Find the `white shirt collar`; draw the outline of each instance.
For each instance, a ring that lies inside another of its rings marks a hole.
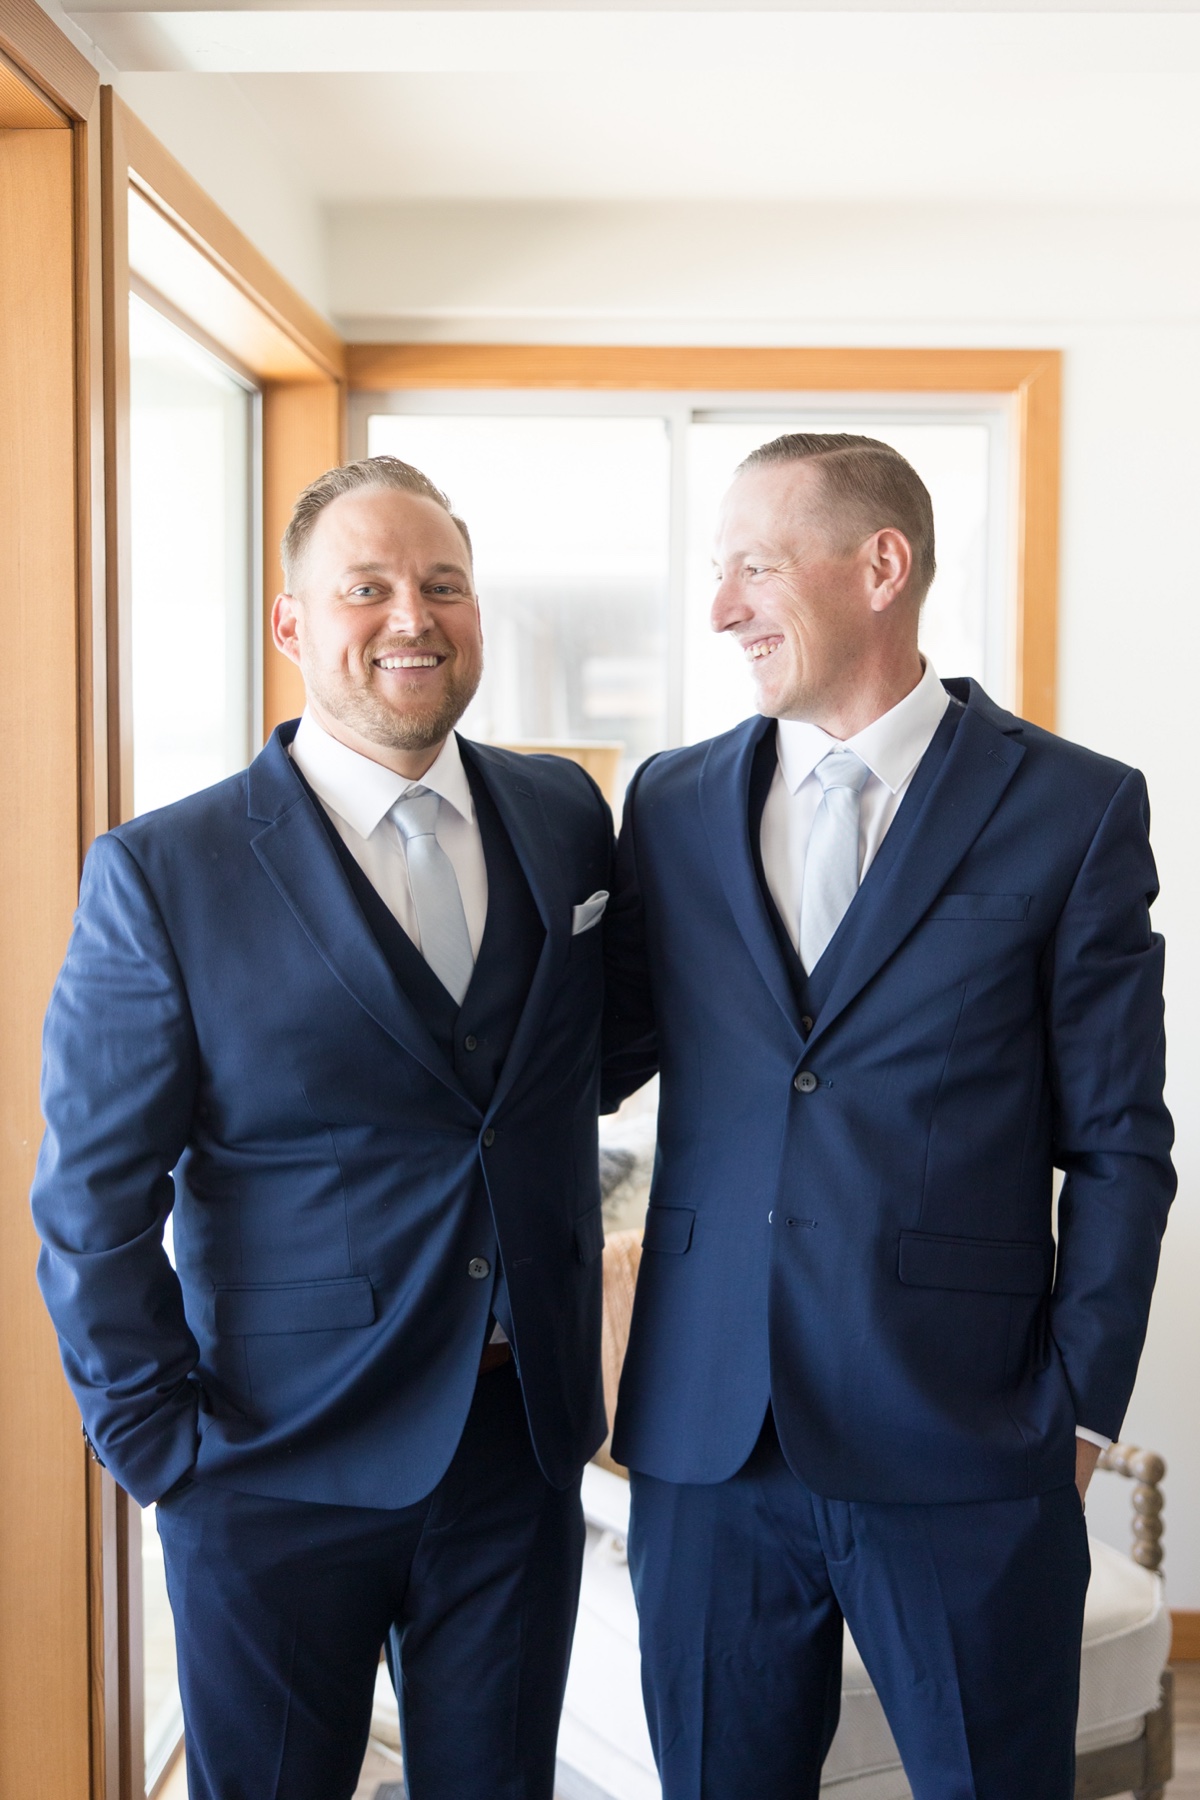
[[[894,795],[908,781],[929,746],[949,703],[949,696],[927,659],[921,680],[900,702],[843,744],[817,726],[806,721],[784,720],[778,721],[777,756],[786,785],[794,795],[825,755],[834,748],[851,749]]]
[[[334,811],[363,838],[369,838],[400,796],[417,786],[435,792],[470,823],[475,821],[474,804],[455,733],[451,732],[430,769],[416,782],[353,750],[333,737],[305,710],[289,750],[295,762],[324,805]]]

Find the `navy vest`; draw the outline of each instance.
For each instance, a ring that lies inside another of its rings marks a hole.
[[[484,1112],[492,1097],[529,992],[545,938],[543,923],[507,832],[467,744],[459,743],[475,807],[488,877],[487,919],[473,974],[461,1006],[450,996],[359,866],[315,794],[315,807],[366,919],[394,975],[474,1103]]]
[[[812,1021],[832,989],[846,940],[841,927],[820,959],[812,976],[805,971],[767,884],[761,853],[761,826],[764,809],[777,765],[777,727],[766,731],[755,748],[750,775],[748,806],[751,845],[757,879],[790,978],[798,1014]],[[915,774],[864,881],[875,883],[884,880],[901,847],[945,757],[965,708],[953,697]],[[812,1023],[805,1026],[806,1037]]]

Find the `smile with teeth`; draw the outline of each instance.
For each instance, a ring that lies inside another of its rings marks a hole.
[[[428,668],[436,668],[443,659],[438,655],[430,653],[409,653],[411,654],[383,656],[376,659],[376,666],[385,670]]]
[[[782,645],[783,641],[782,637],[754,641],[745,647],[745,653],[747,660],[760,660],[770,656]]]

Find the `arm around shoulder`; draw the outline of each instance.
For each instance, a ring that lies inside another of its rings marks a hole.
[[[638,866],[636,811],[639,785],[648,763],[642,765],[629,786],[615,859],[614,888],[605,917],[605,1021],[601,1111],[611,1111],[654,1076],[658,1067],[658,1047],[650,975],[644,905]]]

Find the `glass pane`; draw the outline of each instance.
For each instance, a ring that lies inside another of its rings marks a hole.
[[[141,1519],[143,1622],[143,1660],[146,1788],[153,1785],[178,1743],[182,1730],[182,1709],[177,1682],[177,1668],[173,1622],[167,1594],[163,1556],[155,1519],[155,1507],[144,1509]]]
[[[135,809],[138,813],[182,797],[244,767],[251,752],[251,535],[253,394],[183,332],[135,297],[130,309],[133,769]]]
[[[921,646],[942,676],[972,676],[988,685],[1002,705],[1009,700],[1003,626],[1005,577],[992,566],[1001,531],[989,515],[992,508],[992,432],[986,423],[949,417],[943,422],[897,422],[896,418],[800,413],[786,417],[729,420],[705,418],[693,423],[689,435],[684,697],[684,738],[691,743],[725,730],[755,711],[751,678],[732,642],[712,633],[708,617],[713,591],[711,545],[719,503],[740,460],[757,446],[789,431],[846,431],[877,438],[894,446],[911,462],[928,486],[934,506],[938,572],[922,613]]]
[[[133,768],[134,808],[139,813],[179,798],[246,766],[252,746],[251,588],[254,394],[180,330],[135,296],[130,305],[131,399],[130,424]],[[152,1787],[178,1742],[182,1728],[173,1627],[153,1506],[141,1518],[145,1758],[147,1785]]]
[[[639,761],[665,743],[670,444],[664,419],[386,414],[368,420],[368,454],[393,454],[421,468],[451,499],[473,535],[485,644],[485,673],[479,694],[463,720],[463,732],[486,740],[557,739],[621,742],[621,789]]]

